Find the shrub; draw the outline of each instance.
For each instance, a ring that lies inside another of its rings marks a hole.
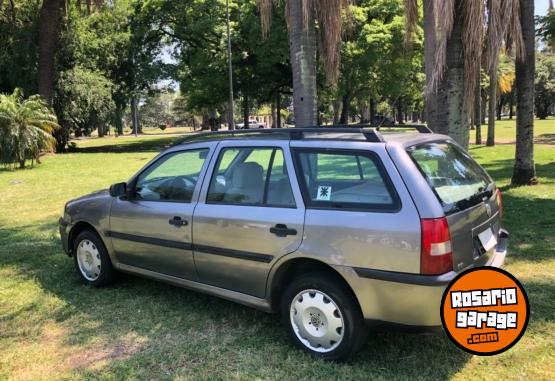
[[[41,152],[52,150],[56,141],[51,134],[59,127],[55,115],[39,95],[35,95],[25,99],[20,89],[16,89],[11,95],[4,94],[0,95],[0,163],[10,165],[17,163],[20,168],[24,168],[26,160],[37,161]]]

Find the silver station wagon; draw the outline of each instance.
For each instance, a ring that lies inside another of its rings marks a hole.
[[[424,126],[408,126],[417,131],[359,128],[324,128],[235,131],[194,135],[158,155],[126,183],[68,202],[59,226],[65,252],[74,259],[76,269],[85,284],[97,287],[111,283],[118,272],[131,273],[214,295],[265,311],[279,313],[295,345],[327,360],[343,360],[354,354],[364,344],[369,323],[392,323],[399,326],[436,327],[441,325],[439,306],[445,286],[461,271],[476,266],[501,266],[505,261],[508,233],[501,228],[502,196],[489,175],[465,151],[447,136],[433,134]]]

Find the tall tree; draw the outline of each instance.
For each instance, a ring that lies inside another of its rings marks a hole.
[[[287,0],[285,10],[289,28],[290,50],[293,75],[293,96],[295,123],[297,127],[316,125],[318,121],[317,92],[316,80],[317,76],[317,62],[316,58],[317,46],[317,31],[319,35],[320,45],[325,70],[328,81],[335,84],[339,71],[340,49],[342,34],[342,17],[350,2],[349,0],[329,0],[325,1],[309,0]],[[274,3],[279,3],[279,0],[257,0],[263,29],[263,35],[267,35],[271,22],[272,10]]]
[[[520,23],[522,30],[524,45],[524,54],[521,60],[517,59],[516,69],[517,109],[518,109],[517,124],[515,162],[512,180],[512,184],[517,185],[524,185],[534,183],[536,177],[534,158],[534,135],[533,131],[534,123],[534,96],[535,56],[536,52],[535,45],[534,1],[520,0]]]
[[[65,0],[43,0],[42,7],[40,11],[39,26],[39,52],[38,75],[38,87],[39,93],[51,106],[53,102],[55,74],[55,63],[56,53],[60,39],[60,27],[62,19],[63,10],[65,5]]]
[[[424,43],[424,62],[426,77],[426,87],[431,89],[431,81],[434,68],[436,43],[437,43],[436,30],[436,13],[433,0],[424,0],[424,33],[426,37]],[[425,114],[426,120],[429,126],[434,129],[437,129],[438,123],[436,113],[438,109],[436,93],[432,91],[427,97]]]
[[[434,66],[431,80],[427,80],[427,99],[432,93],[437,92],[437,125],[432,127],[435,131],[448,134],[464,146],[468,146],[470,122],[470,113],[474,107],[475,89],[479,84],[477,73],[480,69],[484,38],[484,26],[486,18],[492,16],[487,12],[483,1],[469,0],[423,0],[433,2],[437,16],[435,28],[427,28],[429,34],[431,30],[435,30],[436,44]],[[507,23],[507,29],[510,39],[503,33],[495,33],[495,44],[488,44],[488,54],[492,54],[493,48],[500,46],[503,39],[509,40],[507,46],[516,45],[518,56],[522,38],[519,24],[514,21],[519,13],[518,0],[504,0],[502,4],[503,13],[494,23],[494,28],[499,28]],[[410,39],[410,34],[418,17],[415,12],[417,0],[405,0],[407,12],[407,32]],[[431,37],[425,34],[425,39]]]
[[[317,124],[317,88],[316,77],[317,73],[316,66],[316,40],[315,19],[311,11],[304,10],[307,13],[305,18],[303,12],[304,2],[298,1],[290,1],[288,4],[290,34],[291,58],[293,77],[293,93],[295,122],[296,126],[311,126]]]

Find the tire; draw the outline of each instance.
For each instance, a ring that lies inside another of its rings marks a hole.
[[[89,230],[85,230],[76,237],[73,248],[74,265],[81,280],[84,284],[94,287],[104,287],[114,282],[116,278],[116,273],[112,265],[110,258],[103,242],[96,232]]]
[[[336,277],[324,272],[325,273],[309,273],[294,279],[286,289],[281,300],[281,312],[282,320],[295,345],[314,356],[331,361],[344,361],[351,357],[360,350],[367,336],[367,329],[361,311],[351,291]]]

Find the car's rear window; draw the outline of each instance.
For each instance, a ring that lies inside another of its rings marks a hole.
[[[463,150],[454,144],[447,142],[435,142],[411,147],[407,151],[422,173],[442,203],[446,211],[462,210],[479,203],[484,195],[491,190],[492,181],[488,174]]]

